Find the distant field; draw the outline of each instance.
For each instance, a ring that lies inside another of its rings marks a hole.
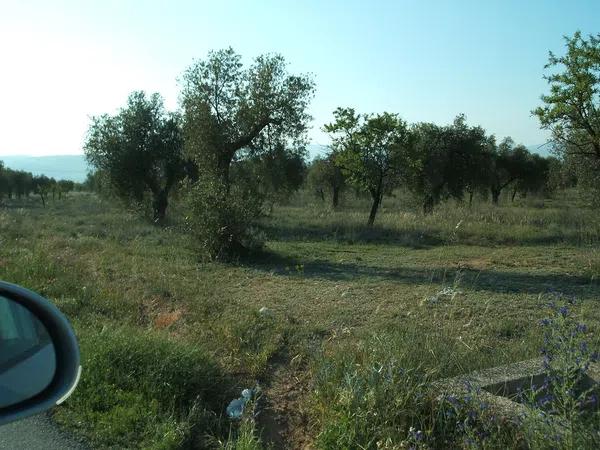
[[[29,287],[54,301],[74,323],[82,345],[84,372],[81,385],[70,400],[54,414],[57,420],[102,447],[179,448],[220,447],[232,432],[223,410],[242,388],[261,385],[266,412],[257,420],[263,439],[297,448],[309,444],[321,448],[334,448],[350,428],[344,404],[358,384],[361,365],[390,360],[431,380],[537,356],[542,339],[538,322],[547,312],[540,294],[554,290],[579,298],[576,312],[588,325],[591,345],[599,345],[600,317],[600,216],[596,212],[574,205],[568,195],[549,200],[533,199],[499,207],[479,203],[471,209],[457,204],[444,205],[424,218],[405,196],[385,200],[374,230],[365,229],[366,209],[359,201],[349,202],[338,212],[302,197],[286,206],[278,206],[262,221],[268,239],[264,254],[235,264],[200,262],[193,244],[176,223],[161,229],[93,195],[81,193],[43,207],[35,201],[0,208],[0,278]],[[380,427],[381,439],[425,420],[415,412],[406,422]],[[455,296],[429,300],[444,288],[452,288]],[[374,398],[370,407],[376,414],[382,399]]]

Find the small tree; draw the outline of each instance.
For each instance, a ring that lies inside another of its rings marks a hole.
[[[66,197],[66,195],[74,189],[75,184],[73,181],[69,180],[59,180],[57,184],[58,188],[59,199],[62,199],[63,195]]]
[[[333,152],[335,156],[335,162],[347,176],[351,183],[370,194],[372,203],[367,225],[373,225],[384,193],[397,183],[409,164],[413,143],[412,135],[406,123],[395,114],[385,112],[377,115],[359,115],[351,108],[339,108],[334,111],[335,122],[324,126],[324,130],[331,134]]]
[[[53,183],[55,180],[44,175],[34,176],[33,179],[34,192],[39,195],[41,200],[44,207],[46,206],[46,200],[48,196],[51,191]]]
[[[416,125],[413,130],[416,138],[416,142],[413,169],[410,174],[410,186],[412,190],[422,197],[424,214],[431,213],[435,205],[444,199],[451,197],[462,201],[465,192],[469,192],[470,202],[475,191],[480,190],[486,185],[488,172],[488,157],[486,152],[489,142],[484,130],[479,126],[469,127],[463,115],[458,115],[451,125],[441,126],[430,123],[421,123]]]
[[[537,154],[529,153],[527,158],[522,168],[520,177],[513,185],[513,191],[511,199],[514,202],[517,192],[523,197],[530,193],[535,194],[543,192],[547,190],[549,177],[550,163],[549,159],[543,157]]]
[[[528,175],[530,152],[522,145],[515,145],[511,137],[507,137],[496,147],[492,147],[490,174],[490,190],[492,197],[492,203],[497,205],[501,194],[504,189],[520,180],[525,180]]]
[[[93,118],[84,148],[87,160],[95,169],[100,171],[105,175],[113,190],[119,197],[127,201],[142,202],[147,192],[152,196],[153,219],[158,223],[165,218],[170,192],[185,175],[185,162],[183,156],[183,142],[180,117],[176,114],[165,112],[162,99],[159,94],[154,94],[149,97],[142,91],[133,93],[128,97],[127,105],[114,116],[104,115]]]
[[[331,196],[332,206],[334,209],[338,207],[340,194],[346,188],[346,179],[339,165],[335,163],[336,155],[333,153],[324,158],[317,157],[311,164],[308,170],[308,174],[307,181],[309,186],[324,200],[324,195],[325,191],[331,192]]]

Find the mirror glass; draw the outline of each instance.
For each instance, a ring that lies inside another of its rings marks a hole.
[[[53,378],[56,370],[56,355],[51,339],[45,327],[30,311],[13,300],[0,296],[0,409],[19,403],[40,393],[49,385]]]

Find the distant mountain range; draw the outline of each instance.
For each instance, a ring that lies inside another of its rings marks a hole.
[[[44,175],[58,179],[66,179],[81,182],[85,181],[87,174],[91,169],[85,160],[84,155],[64,155],[42,156],[31,156],[11,155],[9,156],[0,156],[0,161],[3,161],[5,166],[15,170],[22,170],[33,173],[35,175]],[[327,153],[328,149],[326,146],[311,144],[307,146],[309,160],[313,159],[317,156],[321,156]],[[531,145],[527,147],[529,151],[545,156],[550,156],[551,145]]]
[[[22,170],[30,172],[34,175],[45,175],[57,179],[64,179],[79,182],[85,181],[86,176],[90,169],[85,160],[84,155],[64,155],[42,156],[31,156],[11,155],[9,156],[0,156],[0,161],[3,161],[5,166],[14,170]]]
[[[552,154],[552,150],[553,146],[550,142],[545,144],[534,145],[526,146],[526,148],[532,153],[537,153],[544,157],[553,156]]]

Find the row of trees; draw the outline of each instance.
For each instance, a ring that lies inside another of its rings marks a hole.
[[[519,193],[523,195],[549,189],[550,166],[556,166],[557,160],[530,153],[524,146],[515,144],[510,137],[497,144],[494,136],[488,136],[481,127],[468,125],[464,116],[458,116],[451,125],[441,126],[431,123],[421,123],[410,126],[395,114],[359,115],[351,108],[338,108],[334,113],[334,122],[323,127],[332,137],[331,151],[326,157],[315,162],[311,168],[309,179],[321,197],[325,188],[332,193],[332,203],[335,208],[338,203],[339,193],[346,185],[350,185],[369,194],[373,200],[367,225],[373,225],[380,204],[384,195],[401,186],[408,188],[421,198],[424,212],[429,214],[437,203],[448,198],[463,200],[467,195],[471,204],[474,193],[490,194],[493,203],[497,204],[504,189],[512,188],[512,199]]]
[[[306,110],[315,91],[311,76],[289,74],[284,58],[279,55],[261,55],[246,67],[232,48],[209,53],[206,59],[197,61],[186,70],[181,79],[181,111],[166,112],[160,96],[134,92],[117,115],[104,115],[93,119],[84,148],[88,160],[97,170],[94,182],[101,184],[126,201],[151,203],[155,222],[164,221],[170,196],[178,187],[183,196],[189,229],[212,257],[226,256],[252,246],[254,241],[252,223],[260,214],[264,198],[286,196],[302,183],[307,128],[311,118]],[[404,186],[421,196],[424,212],[431,212],[435,205],[446,198],[471,199],[476,192],[489,194],[495,204],[505,189],[512,189],[512,196],[539,191],[545,187],[552,169],[568,160],[576,160],[580,168],[578,176],[593,180],[600,160],[600,125],[598,100],[600,37],[586,40],[577,34],[571,39],[567,38],[567,56],[563,58],[550,57],[550,66],[565,65],[565,73],[550,76],[551,94],[542,98],[546,105],[535,111],[544,127],[552,128],[561,160],[542,158],[507,138],[498,143],[480,127],[468,125],[463,116],[458,116],[452,124],[443,126],[431,123],[408,124],[396,114],[386,112],[374,115],[357,114],[352,108],[338,108],[334,113],[334,121],[324,126],[332,141],[330,154],[312,165],[308,178],[314,183],[331,189],[334,207],[338,204],[340,191],[347,185],[369,194],[373,200],[367,224],[373,225],[382,197],[398,186]]]
[[[12,199],[15,198],[20,199],[28,197],[33,193],[39,196],[44,206],[46,205],[46,200],[50,195],[54,198],[58,197],[60,199],[74,189],[76,184],[70,180],[55,180],[44,175],[34,176],[30,172],[15,170],[5,167],[3,162],[0,160],[0,200],[4,198]]]

